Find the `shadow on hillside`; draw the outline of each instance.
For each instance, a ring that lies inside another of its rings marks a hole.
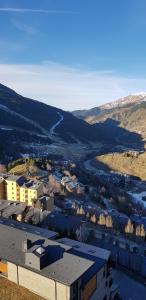
[[[115,120],[109,119],[104,122],[93,125],[93,126],[98,133],[98,137],[100,142],[104,144],[103,145],[101,149],[93,151],[89,155],[88,154],[84,160],[91,160],[95,158],[97,156],[109,154],[118,153],[127,155],[127,157],[130,156],[130,160],[131,159],[137,156],[137,152],[141,152],[145,151],[144,146],[144,142],[141,135],[137,133],[133,132],[131,132],[119,126],[120,123]],[[103,176],[101,176],[104,180],[104,172],[110,173],[111,171],[116,172],[116,169],[112,169],[106,162],[102,162],[98,160],[97,160],[95,164],[95,159],[94,162],[94,167],[98,170],[102,170],[103,172]],[[130,175],[135,179],[140,180],[140,178],[135,176]],[[113,174],[112,178],[113,177],[118,176]],[[117,167],[117,171],[118,173],[118,169]]]
[[[119,152],[123,152],[125,151],[124,148],[121,147],[121,151],[119,146],[124,146],[131,149],[140,151],[144,150],[144,143],[141,135],[135,132],[131,132],[124,128],[120,127],[120,122],[112,119],[108,119],[104,122],[98,123],[99,124],[92,125],[96,130],[98,133],[98,139],[106,144],[111,144],[115,146],[119,147]]]

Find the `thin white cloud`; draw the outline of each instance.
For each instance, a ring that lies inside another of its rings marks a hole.
[[[35,9],[19,8],[10,8],[12,7],[6,8],[0,7],[0,12],[7,13],[34,13],[50,14],[76,14],[76,12],[68,11],[60,10],[56,10],[40,9]]]
[[[37,30],[33,27],[22,22],[17,20],[12,20],[12,25],[17,29],[20,31],[24,32],[31,35],[37,33]]]
[[[142,92],[140,90],[145,90],[146,84],[146,78],[129,78],[116,75],[108,70],[91,71],[78,68],[72,68],[64,65],[51,62],[46,62],[38,65],[12,64],[0,64],[0,82],[12,88],[22,95],[45,102],[50,105],[56,106],[68,110],[81,109],[94,107],[130,94]]]
[[[3,58],[3,55],[9,53],[9,51],[14,52],[18,52],[27,48],[27,47],[24,42],[23,40],[18,41],[17,39],[17,41],[13,40],[15,41],[0,40],[0,56],[2,55]]]

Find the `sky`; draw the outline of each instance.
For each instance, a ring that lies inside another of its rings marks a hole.
[[[28,0],[0,0],[0,82],[12,88],[22,95],[42,101],[46,103],[66,110],[85,109],[101,105],[107,102],[113,101],[121,97],[137,93],[146,92],[146,0]]]

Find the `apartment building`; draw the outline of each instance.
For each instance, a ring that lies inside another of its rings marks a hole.
[[[3,176],[0,176],[0,199],[4,199],[5,200],[7,195],[6,194],[6,184],[5,180]]]
[[[20,201],[20,187],[24,184],[26,180],[25,177],[21,176],[11,175],[9,176],[5,179],[7,187],[6,188],[7,193],[6,198],[7,200]]]
[[[28,205],[32,205],[33,200],[37,199],[41,196],[43,195],[43,184],[41,181],[35,180],[28,180],[24,177],[22,176],[10,175],[6,175],[4,176],[0,176],[0,199],[10,200],[15,201],[26,202]]]
[[[68,239],[61,239],[57,241],[45,237],[41,231],[39,236],[36,232],[36,227],[30,232],[24,229],[19,229],[15,222],[14,226],[8,224],[5,224],[4,219],[0,219],[0,274],[8,278],[9,280],[14,282],[49,300],[107,300],[114,299],[115,293],[113,289],[112,281],[110,271],[110,252],[106,250]]]
[[[33,201],[33,200],[37,199],[41,196],[43,195],[43,183],[39,181],[35,181],[29,180],[31,181],[26,182],[21,186],[20,187],[20,202],[27,202],[27,204],[31,206]]]

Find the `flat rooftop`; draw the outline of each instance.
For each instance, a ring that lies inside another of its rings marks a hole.
[[[74,282],[80,277],[84,278],[88,275],[92,276],[105,264],[105,260],[91,255],[84,253],[80,251],[71,252],[73,246],[61,242],[61,240],[57,241],[45,238],[41,235],[35,234],[35,228],[33,233],[21,228],[22,225],[25,229],[25,224],[20,223],[16,221],[8,224],[7,220],[1,219],[0,217],[0,258],[4,259],[17,265],[19,265],[27,269],[46,277],[70,286]],[[32,247],[32,251],[38,246],[42,247],[47,250],[46,255],[48,255],[49,263],[43,268],[39,271],[26,265],[25,264],[25,253],[22,248],[23,242],[27,239],[31,240]],[[82,249],[84,248],[83,245],[87,246],[82,243]],[[38,228],[39,233],[40,228]],[[19,225],[15,223],[21,224]]]
[[[19,221],[11,220],[6,218],[0,217],[0,224],[2,224],[9,227],[14,228],[21,231],[21,232],[23,231],[26,235],[28,234],[32,234],[36,236],[37,239],[37,235],[38,236],[42,238],[42,237],[46,239],[53,239],[57,237],[59,235],[56,232],[40,228],[41,227],[34,226],[27,223],[17,222]]]
[[[67,245],[78,251],[88,255],[92,255],[93,256],[104,260],[108,260],[110,256],[110,251],[94,246],[77,241],[67,238],[61,238],[63,239],[58,239],[59,242],[63,244]]]
[[[7,218],[13,215],[18,215],[23,213],[26,207],[26,203],[23,203],[15,201],[15,202],[4,200],[0,200],[0,212],[3,217]]]

